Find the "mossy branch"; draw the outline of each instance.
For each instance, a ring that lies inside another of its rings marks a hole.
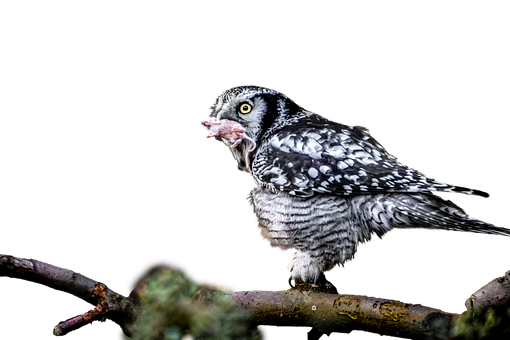
[[[460,338],[472,331],[473,320],[486,320],[476,326],[485,332],[494,327],[500,329],[508,323],[510,308],[510,270],[489,281],[472,293],[465,303],[466,311],[462,314],[449,312],[423,305],[396,300],[356,294],[331,294],[300,289],[264,290],[255,289],[243,290],[231,284],[219,281],[198,279],[186,265],[172,259],[152,258],[130,279],[126,287],[126,295],[116,292],[105,285],[73,270],[34,259],[10,255],[0,254],[0,275],[34,282],[75,295],[95,307],[91,310],[55,328],[57,333],[73,325],[90,321],[98,317],[104,317],[120,325],[124,331],[122,337],[131,335],[132,326],[147,307],[143,297],[149,282],[155,282],[153,274],[162,270],[176,269],[182,278],[178,281],[187,296],[196,291],[193,296],[186,299],[191,303],[201,303],[205,306],[217,303],[218,299],[233,301],[233,308],[247,314],[252,327],[256,325],[278,325],[284,327],[300,327],[313,328],[325,333],[354,331],[398,336],[415,339],[447,339]],[[154,296],[159,297],[153,293],[151,303],[155,303]],[[188,311],[194,309],[186,307]]]

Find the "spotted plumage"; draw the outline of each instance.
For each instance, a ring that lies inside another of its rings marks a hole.
[[[331,121],[304,109],[284,95],[270,89],[252,86],[243,86],[228,90],[219,96],[212,108],[211,116],[219,121],[228,120],[241,123],[247,137],[252,139],[257,147],[253,150],[249,141],[244,140],[231,150],[239,169],[250,173],[258,185],[248,196],[258,218],[262,234],[274,247],[297,249],[290,267],[292,277],[312,284],[318,280],[322,273],[337,264],[343,264],[354,256],[358,243],[370,240],[373,233],[380,237],[393,228],[429,228],[505,235],[510,236],[510,231],[469,217],[458,206],[432,194],[436,191],[465,193],[488,197],[487,193],[480,191],[438,182],[400,163],[381,146],[369,133],[367,129],[357,126],[352,127]],[[216,138],[232,147],[232,142],[220,134]]]

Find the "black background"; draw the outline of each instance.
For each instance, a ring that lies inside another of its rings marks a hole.
[[[269,251],[257,240],[253,218],[244,198],[253,184],[248,176],[235,170],[235,164],[226,148],[216,141],[205,140],[197,121],[208,113],[208,106],[219,92],[227,86],[252,81],[282,90],[306,108],[318,111],[333,119],[347,123],[368,125],[381,144],[407,164],[436,178],[490,192],[492,198],[450,197],[471,214],[505,225],[507,182],[505,123],[499,109],[501,90],[493,82],[495,75],[484,66],[467,70],[468,61],[438,57],[425,63],[397,60],[392,68],[381,64],[359,67],[344,64],[303,74],[282,65],[273,65],[271,75],[260,74],[245,65],[231,65],[232,73],[224,73],[213,64],[190,67],[187,73],[174,75],[176,68],[164,66],[163,59],[145,60],[132,70],[132,63],[122,59],[94,58],[93,62],[77,63],[70,57],[55,63],[53,68],[33,62],[22,63],[19,69],[24,76],[13,81],[11,89],[19,106],[12,110],[9,139],[4,146],[4,214],[0,251],[18,255],[30,256],[75,269],[99,279],[121,292],[127,280],[150,256],[157,255],[185,262],[197,276],[231,282],[245,288],[286,288],[285,265],[291,256]],[[471,291],[507,269],[509,240],[492,237],[463,235],[454,232],[398,231],[361,247],[355,260],[331,274],[339,290],[401,299],[455,311],[462,310],[464,300]],[[89,306],[66,294],[23,281],[0,278],[2,290],[1,328],[37,339],[50,339],[51,327],[77,315]],[[81,328],[66,338],[115,339],[116,328],[110,321]]]

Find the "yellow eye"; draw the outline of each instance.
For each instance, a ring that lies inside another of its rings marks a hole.
[[[239,108],[239,109],[242,114],[247,114],[251,112],[252,108],[252,106],[250,104],[246,103],[242,103]]]

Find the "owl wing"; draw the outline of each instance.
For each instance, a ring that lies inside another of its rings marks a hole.
[[[312,115],[280,129],[260,147],[252,162],[252,173],[260,184],[277,190],[285,191],[292,195],[307,197],[317,192],[344,195],[393,192],[413,192],[452,191],[488,197],[486,193],[476,190],[440,183],[400,163],[391,155],[369,134],[367,129],[357,126],[353,127],[329,121],[317,115]]]

